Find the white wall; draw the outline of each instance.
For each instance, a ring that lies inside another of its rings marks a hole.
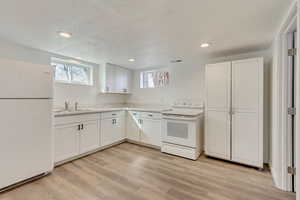
[[[98,88],[99,82],[98,69],[98,65],[91,63],[87,63],[93,66],[95,71],[94,76],[95,84],[93,87],[89,86],[81,86],[62,84],[54,84],[54,105],[63,105],[64,101],[68,100],[72,102],[78,101],[80,104],[89,105],[101,104],[112,103],[125,103],[125,96],[119,95],[100,94],[98,91],[100,91]],[[38,50],[26,47],[9,42],[0,39],[0,58],[5,58],[35,63],[49,65],[51,61],[51,57],[66,58],[66,57],[61,56]],[[6,67],[5,65],[0,67]]]
[[[168,87],[162,88],[153,88],[143,89],[139,88],[139,77],[141,70],[135,71],[133,81],[133,94],[126,100],[130,103],[146,103],[173,104],[175,100],[184,100],[191,101],[197,103],[201,102],[204,98],[204,91],[205,87],[204,83],[205,75],[205,64],[210,63],[226,61],[231,60],[248,58],[260,56],[265,57],[265,65],[268,74],[270,70],[270,65],[271,55],[269,50],[264,50],[266,51],[253,52],[245,54],[233,55],[233,56],[217,58],[198,58],[190,60],[186,60],[181,63],[171,64],[161,69],[170,72],[170,83]],[[267,82],[269,79],[267,76]]]
[[[185,100],[195,102],[199,102],[203,100],[204,90],[204,68],[200,61],[196,61],[192,62],[188,62],[173,64],[162,69],[170,72],[170,83],[168,87],[162,88],[157,88],[139,89],[139,77],[140,71],[134,71],[133,84],[132,95],[129,97],[127,102],[131,103],[162,104],[173,104],[175,100]]]

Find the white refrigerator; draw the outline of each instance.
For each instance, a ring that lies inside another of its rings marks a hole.
[[[45,174],[53,170],[53,144],[52,121],[52,110],[53,80],[52,82],[53,73],[50,65],[44,65],[6,59],[0,59],[0,190],[7,187],[34,177]]]

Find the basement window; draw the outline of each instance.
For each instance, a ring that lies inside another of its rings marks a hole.
[[[67,62],[63,60],[57,59],[53,59],[51,64],[54,68],[55,75],[54,77],[56,82],[61,83],[73,84],[82,85],[93,85],[93,68],[90,66],[84,65],[80,63]]]
[[[140,88],[157,88],[166,87],[169,83],[169,72],[163,71],[158,71],[154,70],[156,71],[146,71],[140,72]]]

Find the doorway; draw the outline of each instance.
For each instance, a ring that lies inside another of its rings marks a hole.
[[[297,33],[295,30],[287,34],[287,94],[287,116],[286,114],[287,120],[287,126],[288,148],[288,184],[291,191],[295,192],[296,188],[296,179],[295,175],[296,169],[296,142],[295,138],[296,138],[295,132],[296,128],[295,120],[296,108],[296,72],[297,60],[296,56],[297,52]]]

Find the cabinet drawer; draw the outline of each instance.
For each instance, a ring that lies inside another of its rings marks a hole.
[[[124,111],[115,111],[111,112],[105,112],[101,114],[101,119],[102,119],[117,118],[122,116],[124,115]]]
[[[78,115],[67,116],[59,117],[55,117],[54,120],[54,125],[56,126],[60,125],[76,123],[80,123],[86,121],[99,120],[100,118],[100,114],[82,114]]]
[[[141,112],[140,116],[142,117],[140,118],[151,119],[161,119],[162,117],[161,118],[161,113],[157,113],[147,112]]]

